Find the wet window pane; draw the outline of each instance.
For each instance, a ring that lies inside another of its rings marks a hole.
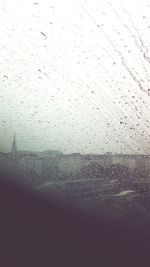
[[[3,0],[0,4],[1,30],[0,54],[1,58],[0,75],[0,171],[6,178],[29,187],[47,196],[51,196],[75,208],[94,214],[104,213],[109,216],[119,218],[130,217],[132,222],[140,223],[142,219],[150,223],[149,191],[150,177],[150,80],[150,20],[149,15],[150,9],[149,0],[130,1],[66,0],[39,0],[35,2],[31,0]]]

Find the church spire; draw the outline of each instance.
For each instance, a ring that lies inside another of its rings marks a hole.
[[[12,153],[14,156],[17,152],[17,149],[16,136],[14,131],[14,135],[12,145]]]

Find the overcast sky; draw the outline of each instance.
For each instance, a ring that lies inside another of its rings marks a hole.
[[[150,153],[150,49],[150,6],[147,1],[140,0],[136,1],[126,0],[122,1],[76,0],[39,0],[35,1],[29,0],[2,0],[0,4],[0,138],[0,151],[10,151],[14,131],[16,131],[18,149],[37,150],[58,149],[66,153],[74,152],[89,153],[117,152],[128,153]]]

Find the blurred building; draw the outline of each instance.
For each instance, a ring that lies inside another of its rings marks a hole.
[[[12,145],[12,154],[15,155],[16,155],[17,151],[17,148],[16,137],[15,133],[14,133]]]

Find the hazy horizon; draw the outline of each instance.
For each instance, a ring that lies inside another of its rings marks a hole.
[[[41,149],[42,150],[34,149],[36,150],[32,149],[24,149],[23,147],[19,147],[18,145],[17,138],[16,140],[17,148],[17,152],[33,152],[38,153],[39,151],[39,153],[43,152],[58,151],[62,153],[63,154],[67,154],[78,153],[82,155],[89,155],[87,154],[96,155],[103,155],[108,154],[113,155],[117,154],[130,155],[150,155],[150,153],[144,154],[139,152],[137,153],[125,153],[121,152],[119,153],[111,151],[105,151],[107,152],[102,151],[98,153],[98,152],[96,153],[92,152],[88,153],[82,152],[82,153],[78,151],[66,152],[65,150],[63,151],[58,148],[56,149],[49,148],[48,150],[48,148],[43,150]],[[12,142],[9,149],[9,150],[5,151],[7,150],[1,150],[0,153],[11,153],[12,151]],[[13,139],[12,140],[13,142]]]

